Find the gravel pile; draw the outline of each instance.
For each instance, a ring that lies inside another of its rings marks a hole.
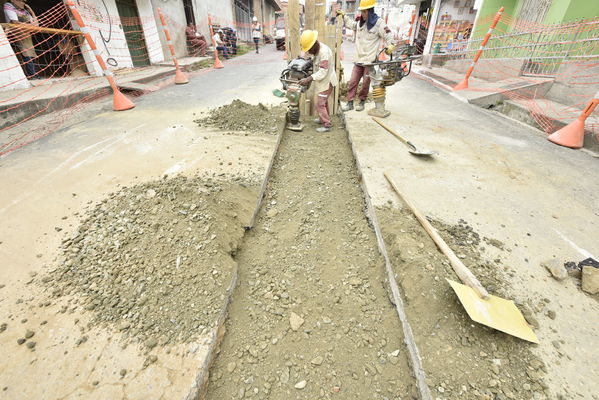
[[[278,133],[278,122],[283,116],[285,110],[281,107],[268,107],[262,104],[254,105],[249,104],[237,99],[235,99],[232,103],[227,105],[216,108],[209,111],[207,116],[194,121],[201,127],[215,127],[224,130],[255,132],[265,133],[274,135]]]
[[[233,255],[243,234],[243,223],[253,202],[252,189],[243,183],[227,183],[197,178],[176,177],[127,188],[112,194],[92,209],[74,236],[63,241],[63,255],[59,266],[50,271],[41,281],[52,290],[53,297],[68,296],[72,306],[92,312],[91,326],[104,325],[122,332],[125,340],[142,341],[147,348],[179,342],[190,342],[203,332],[212,327],[218,317],[234,268]]]

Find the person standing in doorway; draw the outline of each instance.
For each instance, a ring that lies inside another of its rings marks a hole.
[[[256,52],[258,55],[259,51],[259,43],[262,36],[262,27],[260,23],[258,23],[258,19],[254,16],[252,21],[252,37],[255,44]]]
[[[37,57],[33,43],[31,31],[21,30],[17,28],[8,30],[7,33],[9,40],[16,48],[22,58],[25,71],[27,78],[32,79],[36,79],[36,69],[33,60]],[[5,3],[3,7],[6,22],[13,24],[30,24],[36,26],[38,25],[37,19],[32,9],[26,4],[26,0],[10,0]]]
[[[384,20],[376,14],[374,8],[376,4],[376,0],[361,0],[358,8],[359,12],[355,20],[350,19],[341,9],[336,13],[344,18],[344,25],[355,31],[356,31],[356,57],[348,87],[347,103],[342,109],[348,111],[354,109],[354,100],[356,96],[360,80],[362,80],[362,88],[359,94],[360,101],[354,110],[359,111],[364,110],[364,104],[367,98],[371,79],[371,75],[375,75],[372,67],[365,67],[358,64],[363,63],[371,63],[375,61],[379,52],[379,46],[382,38],[384,44],[386,53],[390,54],[396,49],[392,43],[393,37]],[[375,81],[372,87],[379,87],[381,83],[380,81]]]
[[[302,33],[300,40],[300,45],[303,52],[314,57],[314,73],[298,82],[301,86],[308,86],[313,80],[315,85],[315,91],[318,93],[316,107],[319,117],[318,122],[323,125],[316,130],[321,133],[329,132],[332,126],[328,104],[328,99],[338,81],[337,75],[335,71],[334,56],[332,51],[328,46],[323,43],[318,41],[318,31],[307,30]]]

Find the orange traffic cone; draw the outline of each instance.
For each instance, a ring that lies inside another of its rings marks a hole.
[[[117,89],[114,92],[113,106],[113,110],[118,111],[123,111],[131,109],[135,107],[134,103],[129,99],[121,92]]]
[[[467,77],[465,78],[453,88],[454,91],[466,89],[468,88],[468,79]]]
[[[548,136],[548,140],[556,144],[566,147],[577,149],[582,148],[584,141],[584,135],[585,129],[584,125],[585,121],[594,110],[599,103],[599,91],[578,118],[578,119],[552,134]]]
[[[213,68],[216,69],[220,69],[224,68],[224,66],[220,60],[218,56],[218,50],[215,50],[215,60]]]
[[[178,84],[185,84],[189,82],[189,81],[186,75],[178,68],[176,68],[175,79],[175,83]]]

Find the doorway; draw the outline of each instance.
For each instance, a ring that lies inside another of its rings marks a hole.
[[[184,11],[185,13],[186,21],[186,25],[193,24],[193,26],[197,28],[194,12],[193,7],[192,0],[183,0]]]
[[[150,65],[150,62],[143,29],[139,15],[138,9],[135,0],[115,0],[120,19],[120,23],[125,35],[127,44],[132,61],[134,67],[141,67]]]
[[[87,75],[88,71],[80,49],[83,37],[76,34],[71,24],[70,15],[62,0],[28,0],[27,3],[37,18],[41,29],[36,33],[32,34],[31,38],[34,48],[35,56],[32,61],[35,71],[35,77],[40,79],[72,77]]]

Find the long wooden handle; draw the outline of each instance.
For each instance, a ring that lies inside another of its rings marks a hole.
[[[388,126],[382,121],[378,118],[374,117],[371,118],[382,127],[401,141],[406,145],[410,147],[413,147],[408,143],[407,139],[406,139],[401,136],[395,131]]]
[[[429,235],[433,240],[441,252],[443,252],[448,258],[453,269],[463,283],[473,289],[481,298],[485,299],[489,298],[489,294],[486,290],[474,275],[462,262],[456,255],[426,218],[416,208],[399,190],[397,186],[387,172],[383,172],[385,177],[397,194],[409,208]]]

